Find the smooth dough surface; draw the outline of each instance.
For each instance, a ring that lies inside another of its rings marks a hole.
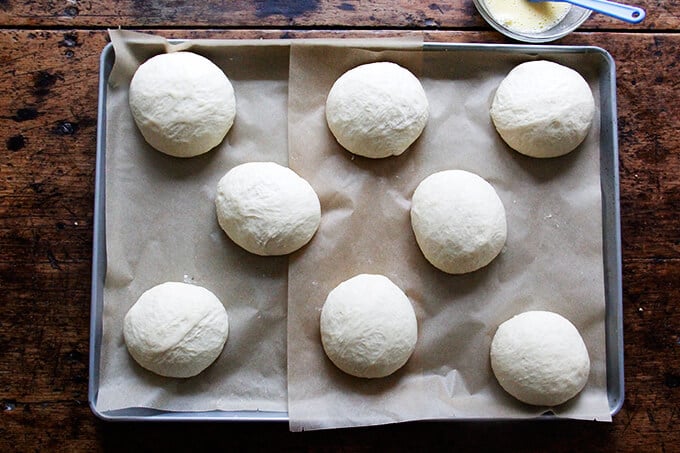
[[[185,158],[203,154],[220,144],[234,122],[236,105],[233,87],[229,80],[219,67],[206,58],[190,52],[174,52],[155,56],[140,65],[134,75],[129,88],[129,104],[134,120],[145,139],[152,147],[168,155]]]
[[[492,369],[500,385],[510,394],[521,401],[532,405],[555,406],[563,403],[577,395],[587,383],[590,367],[588,352],[580,334],[574,325],[564,317],[555,313],[544,311],[530,311],[517,315],[500,325],[492,341],[490,353]]]
[[[166,282],[145,291],[127,313],[124,319],[123,335],[129,352],[138,364],[147,369],[162,376],[184,378],[195,376],[209,366],[220,354],[227,340],[229,327],[227,313],[222,303],[212,292],[203,287],[177,282]]]
[[[478,175],[462,170],[447,170],[429,175],[417,187],[412,198],[411,213],[411,222],[417,243],[426,259],[435,267],[450,274],[460,274],[474,271],[489,264],[501,251],[506,241],[507,231],[505,211],[503,204],[492,186]]]
[[[580,74],[572,69],[555,63],[541,60],[524,63],[516,67],[506,76],[497,89],[490,111],[491,118],[499,134],[510,147],[521,153],[531,157],[546,158],[561,156],[575,149],[585,138],[592,124],[595,108],[592,92],[588,84]]]
[[[353,376],[365,378],[379,378],[392,374],[406,363],[413,352],[417,341],[417,322],[414,310],[409,300],[402,290],[384,275],[360,274],[340,284],[329,293],[322,309],[320,320],[320,330],[323,347],[328,357],[339,369]]]
[[[326,117],[329,128],[339,143],[351,153],[371,158],[382,158],[403,153],[421,134],[426,124],[429,115],[427,98],[420,82],[410,71],[394,63],[386,62],[378,62],[358,66],[348,71],[336,80],[329,93],[326,104]]]
[[[251,162],[234,167],[220,180],[217,187],[216,206],[218,221],[221,227],[234,242],[251,253],[265,256],[287,254],[297,250],[309,242],[319,227],[321,213],[319,199],[310,184],[290,169],[272,162]]]

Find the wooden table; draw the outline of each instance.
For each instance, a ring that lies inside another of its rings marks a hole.
[[[443,3],[428,1],[354,1],[186,1],[84,0],[22,2],[0,0],[0,298],[0,451],[108,450],[206,447],[337,451],[458,449],[628,451],[680,451],[680,222],[680,101],[677,90],[680,77],[680,2],[637,1],[648,13],[640,26],[631,26],[594,14],[579,31],[557,43],[602,46],[614,56],[617,66],[623,256],[626,402],[612,423],[575,422],[485,423],[418,423],[362,429],[290,434],[285,424],[141,424],[101,422],[92,415],[87,403],[90,279],[97,108],[98,58],[107,41],[107,27],[122,27],[182,38],[268,38],[396,36],[423,32],[427,41],[468,42],[511,42],[490,29],[476,12],[471,0]]]

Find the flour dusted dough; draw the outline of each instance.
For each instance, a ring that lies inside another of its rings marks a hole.
[[[351,153],[371,158],[382,158],[403,153],[422,133],[428,118],[428,102],[422,86],[416,77],[408,70],[396,64],[388,62],[379,62],[358,66],[343,74],[334,84],[329,93],[326,104],[326,117],[329,128],[339,143]]]
[[[379,378],[392,374],[406,363],[414,350],[417,338],[417,323],[414,310],[407,296],[390,280],[382,275],[360,274],[340,284],[329,293],[321,312],[320,329],[323,347],[328,357],[341,370],[353,376],[365,378]]]
[[[192,157],[206,152],[218,145],[222,141],[234,122],[235,112],[235,100],[233,87],[222,70],[206,58],[190,52],[175,52],[155,56],[143,63],[136,71],[130,85],[129,94],[129,103],[134,120],[145,139],[155,149],[175,157]]]
[[[490,114],[498,133],[510,147],[523,154],[534,157],[545,158],[561,156],[575,149],[585,138],[591,126],[595,109],[594,99],[589,86],[579,73],[567,67],[549,61],[534,61],[521,64],[513,69],[501,83],[497,90],[491,107]]]
[[[492,341],[490,353],[492,369],[500,385],[509,393],[521,401],[532,405],[555,406],[563,403],[577,395],[586,384],[589,375],[590,361],[586,347],[576,327],[565,318],[555,313],[544,311],[529,311],[516,316],[500,325]]]
[[[141,366],[162,376],[184,378],[195,376],[209,366],[221,353],[228,336],[228,318],[226,310],[218,298],[211,292],[203,287],[177,282],[166,282],[145,291],[125,316],[123,329],[124,339],[130,354]]]
[[[251,253],[262,255],[282,255],[290,253],[302,247],[313,237],[320,223],[320,202],[315,192],[308,182],[289,169],[272,162],[251,162],[234,167],[218,182],[216,201],[217,216],[220,226],[234,242]]]
[[[478,175],[461,170],[447,170],[430,175],[419,184],[413,195],[411,210],[411,221],[416,240],[426,259],[438,269],[451,274],[460,274],[474,271],[489,264],[501,251],[505,243],[507,232],[505,211],[502,202],[491,185]]]

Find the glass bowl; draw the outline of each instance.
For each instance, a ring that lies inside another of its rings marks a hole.
[[[474,4],[481,15],[492,27],[501,33],[513,39],[524,42],[533,43],[543,43],[553,41],[563,37],[578,28],[584,22],[588,19],[592,11],[572,5],[566,16],[557,24],[551,28],[537,33],[521,32],[509,29],[501,23],[495,20],[487,8],[484,0],[473,0]]]

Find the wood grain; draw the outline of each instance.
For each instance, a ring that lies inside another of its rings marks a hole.
[[[260,0],[256,1],[240,0],[207,0],[202,2],[147,0],[123,0],[114,2],[102,0],[56,2],[47,0],[24,2],[5,0],[0,3],[0,25],[26,27],[52,26],[85,28],[92,27],[171,27],[181,23],[184,28],[196,27],[283,28],[329,28],[333,27],[437,29],[455,28],[464,29],[485,27],[485,22],[477,12],[472,0],[440,2],[418,2],[407,0],[338,1],[326,0]],[[632,25],[601,15],[593,15],[583,26],[583,30],[662,30],[674,27],[680,14],[680,4],[676,2],[662,2],[650,0],[640,0],[634,3],[646,9],[647,17],[641,24]]]
[[[679,122],[680,114],[677,85],[680,75],[677,63],[680,33],[574,33],[562,43],[604,46],[617,61],[622,226],[624,261],[624,334],[626,366],[626,404],[611,424],[580,422],[516,423],[422,423],[291,435],[284,424],[251,425],[241,424],[138,424],[101,422],[92,415],[87,404],[87,374],[90,274],[95,153],[98,58],[108,38],[103,30],[22,30],[0,29],[0,295],[0,451],[65,451],[192,449],[206,448],[359,451],[374,449],[405,450],[457,449],[531,451],[677,451],[680,440],[680,309],[676,302],[680,293],[680,234],[677,220],[680,204]],[[374,31],[320,30],[187,30],[166,29],[153,31],[164,36],[184,37],[259,38],[375,35]],[[496,33],[428,30],[426,40],[457,42],[507,42]],[[2,11],[21,7],[18,2],[0,2]],[[394,30],[378,32],[379,36],[393,36],[412,32]],[[98,2],[75,2],[82,9]],[[130,7],[131,2],[118,2],[116,8]]]

